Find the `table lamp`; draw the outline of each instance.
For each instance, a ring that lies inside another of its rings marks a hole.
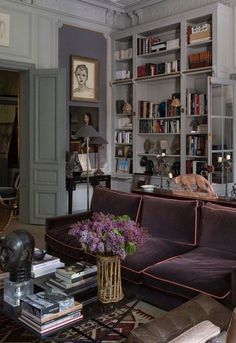
[[[77,139],[80,138],[85,138],[86,144],[86,164],[87,168],[86,172],[87,180],[87,211],[89,211],[89,170],[89,147],[90,139],[93,138],[98,137],[99,135],[92,125],[83,125],[73,136],[73,138]]]
[[[92,138],[90,143],[92,144],[90,145],[96,145],[97,147],[97,168],[95,172],[94,171],[94,175],[99,175],[104,174],[102,170],[100,169],[100,165],[99,150],[99,146],[106,144],[108,144],[107,140],[100,136],[99,136]]]

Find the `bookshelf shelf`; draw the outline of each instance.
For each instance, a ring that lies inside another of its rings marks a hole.
[[[145,54],[141,54],[137,55],[137,58],[150,58],[148,57],[152,58],[158,56],[162,56],[175,53],[180,51],[180,47],[175,48],[171,49],[155,52]]]
[[[156,81],[166,79],[180,77],[180,72],[174,72],[172,73],[166,74],[162,74],[153,76],[149,76],[139,77],[134,79],[135,82],[141,82]]]

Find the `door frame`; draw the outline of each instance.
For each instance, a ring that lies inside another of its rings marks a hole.
[[[20,81],[19,104],[20,117],[19,130],[19,140],[20,144],[19,148],[20,160],[20,195],[19,218],[20,222],[25,223],[29,223],[29,201],[30,197],[29,180],[29,167],[30,157],[29,150],[30,128],[30,113],[32,113],[32,100],[30,97],[30,85],[31,71],[35,69],[35,64],[25,63],[0,59],[0,69],[3,70],[15,71],[20,73]]]

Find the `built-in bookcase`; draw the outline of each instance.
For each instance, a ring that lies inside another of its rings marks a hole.
[[[128,162],[130,172],[140,173],[145,172],[145,167],[139,163],[143,156],[152,161],[154,166],[153,171],[158,180],[159,172],[157,155],[164,154],[167,167],[164,172],[165,177],[171,171],[174,176],[180,173],[204,173],[211,180],[222,184],[224,180],[223,172],[214,174],[207,174],[208,166],[213,164],[217,171],[219,167],[216,161],[220,153],[223,159],[228,151],[232,160],[234,147],[230,144],[213,144],[213,140],[225,140],[229,130],[229,122],[233,125],[234,111],[234,87],[229,91],[230,95],[222,106],[221,118],[226,109],[232,108],[232,118],[221,122],[214,119],[214,105],[212,95],[216,96],[216,87],[212,92],[211,85],[212,77],[219,77],[229,79],[232,65],[232,58],[230,54],[232,42],[232,8],[220,4],[216,4],[203,8],[186,12],[179,16],[174,16],[148,24],[140,25],[112,35],[114,55],[113,68],[114,79],[112,83],[113,93],[113,110],[117,105],[117,100],[129,101],[133,107],[132,120],[123,113],[112,115],[113,121],[113,129],[115,140],[113,152],[113,172],[117,172],[117,162],[120,157],[130,158],[119,147],[120,143],[116,137],[132,137],[129,151],[132,151],[132,162]],[[129,49],[132,45],[132,59],[126,62],[116,60],[120,49]],[[128,79],[117,80],[117,73],[121,65],[128,70]],[[219,134],[219,125],[223,125],[224,134]],[[122,123],[127,123],[131,126],[123,130]],[[222,95],[227,89],[222,86]]]

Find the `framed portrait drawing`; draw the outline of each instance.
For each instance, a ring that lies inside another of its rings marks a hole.
[[[79,56],[72,55],[71,58],[71,100],[78,101],[97,102],[99,99],[99,61],[96,59]]]

